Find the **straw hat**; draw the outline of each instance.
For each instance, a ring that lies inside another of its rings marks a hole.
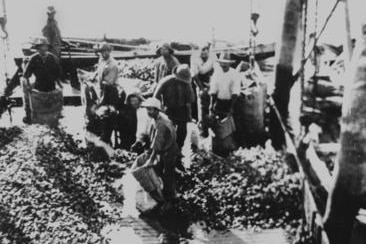
[[[56,12],[55,7],[53,6],[48,6],[47,9],[47,14],[57,13]]]
[[[160,45],[159,45],[156,51],[156,54],[159,55],[160,55],[160,50],[163,48],[165,48],[169,50],[170,54],[174,54],[174,50],[169,43],[164,43]]]
[[[231,64],[235,63],[235,61],[231,59],[231,57],[230,53],[226,52],[222,52],[224,53],[221,53],[217,61],[220,63],[225,64]]]
[[[142,105],[141,107],[150,108],[155,108],[159,110],[159,111],[163,111],[162,110],[161,102],[158,99],[154,98],[148,98]]]
[[[179,65],[174,71],[174,75],[177,79],[185,82],[190,83],[192,78],[189,66],[186,64],[181,64],[183,65]]]

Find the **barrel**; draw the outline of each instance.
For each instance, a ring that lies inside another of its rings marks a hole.
[[[30,95],[30,103],[32,123],[46,124],[50,125],[54,125],[58,124],[58,120],[60,119],[63,106],[63,96],[62,91],[57,89],[49,92],[43,92],[33,89]]]

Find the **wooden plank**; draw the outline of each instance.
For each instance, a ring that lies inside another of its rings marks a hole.
[[[329,192],[330,189],[333,183],[333,181],[329,171],[324,162],[320,160],[316,152],[312,143],[310,143],[308,148],[306,151],[306,158],[309,162],[312,169],[320,181],[321,185]]]

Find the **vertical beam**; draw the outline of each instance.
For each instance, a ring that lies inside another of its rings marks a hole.
[[[273,95],[274,100],[277,107],[281,116],[286,121],[288,117],[288,108],[290,96],[290,91],[294,82],[293,73],[293,65],[295,53],[298,45],[297,44],[301,39],[299,28],[301,20],[302,4],[302,0],[286,0],[283,24],[282,29],[282,34],[281,41],[278,45],[276,54],[278,58],[278,62],[276,66],[275,73],[276,71],[275,80],[275,87]]]

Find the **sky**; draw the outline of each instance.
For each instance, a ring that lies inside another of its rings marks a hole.
[[[88,37],[100,38],[105,35],[111,38],[134,38],[143,37],[151,39],[169,41],[183,41],[200,43],[211,40],[214,27],[216,38],[235,42],[248,41],[249,30],[250,0],[107,0],[5,0],[7,5],[8,25],[11,43],[18,44],[27,40],[29,36],[40,36],[42,28],[46,21],[46,7],[50,5],[55,6],[57,13],[56,17],[64,37]],[[270,43],[278,40],[280,33],[283,17],[283,8],[285,0],[253,0],[254,8],[261,14],[258,23],[259,32],[258,42]],[[342,14],[343,9],[339,8],[331,22],[329,27],[324,35],[324,40],[328,42],[339,42],[344,26]],[[350,0],[352,18],[358,21],[366,10],[366,0]],[[319,0],[319,22],[323,22],[330,10],[335,0]],[[316,0],[309,0],[310,4],[314,4]]]

